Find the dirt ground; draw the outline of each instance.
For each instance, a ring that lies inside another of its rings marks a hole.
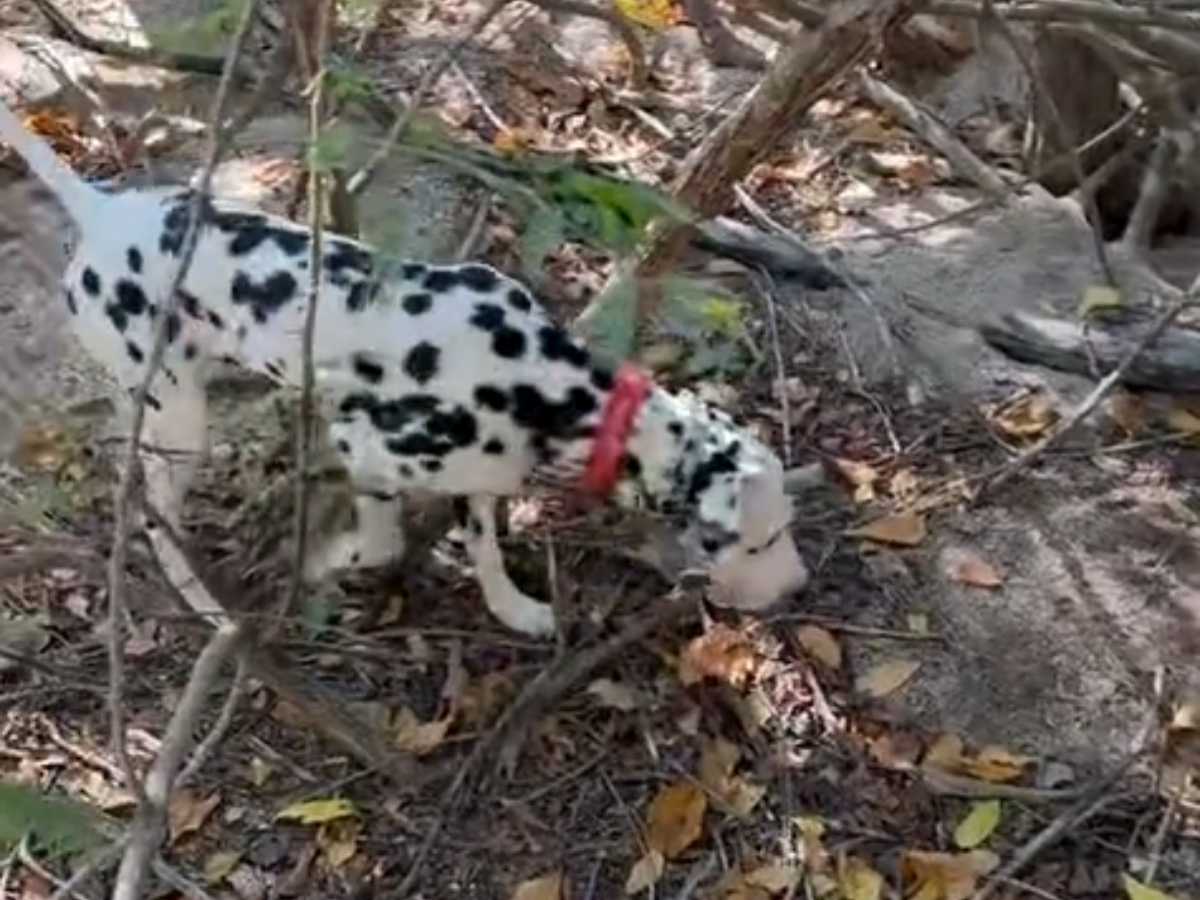
[[[773,300],[791,418],[784,424],[772,365],[715,390],[799,466],[821,461],[829,475],[800,495],[794,534],[815,578],[789,607],[757,621],[711,610],[632,646],[528,727],[520,765],[447,806],[447,789],[473,749],[538,673],[643,615],[670,587],[609,553],[607,524],[564,522],[553,506],[514,505],[506,551],[516,579],[541,596],[553,586],[568,621],[565,646],[519,640],[489,619],[452,540],[401,572],[350,582],[310,602],[277,649],[287,669],[374,725],[403,754],[418,751],[420,775],[407,784],[363,768],[299,709],[252,676],[222,746],[177,806],[168,858],[216,897],[382,896],[504,898],[526,879],[562,871],[575,898],[618,897],[661,823],[654,798],[684,784],[706,800],[698,835],[668,859],[651,896],[760,897],[850,895],[857,865],[882,874],[888,896],[908,896],[930,882],[911,852],[957,853],[954,828],[980,799],[999,797],[1003,816],[983,846],[1006,862],[1155,729],[1176,698],[1200,688],[1199,448],[1152,425],[1132,435],[1102,415],[1004,488],[976,500],[974,492],[1021,444],[995,423],[1034,395],[1065,416],[1092,382],[1011,362],[983,344],[975,328],[996,309],[1021,308],[1071,315],[1097,271],[1089,235],[1072,205],[1031,190],[1005,207],[931,226],[929,221],[977,202],[898,128],[854,139],[873,114],[843,88],[746,185],[769,215],[830,253],[861,289],[818,291],[780,282]],[[22,663],[0,658],[0,777],[68,792],[124,822],[131,812],[106,743],[103,562],[110,526],[104,379],[71,343],[51,284],[66,226],[43,191],[6,171],[0,174],[0,251],[0,449],[10,461],[0,466],[0,645],[24,654]],[[552,28],[540,15],[464,60],[435,93],[445,123],[490,141],[498,119],[602,156],[622,153],[637,176],[661,180],[711,111],[755,82],[752,73],[705,67],[691,31],[670,37],[659,76],[678,108],[655,112],[680,139],[664,148],[639,119],[546,56],[546,40],[590,77],[618,79],[614,39],[598,22],[568,18]],[[291,420],[285,400],[232,381],[219,387],[212,456],[188,512],[198,548],[244,609],[279,592],[291,501],[263,491],[287,477]],[[1171,805],[1161,789],[1180,776],[1162,753],[1141,761],[1095,814],[998,887],[995,897],[1119,897],[1124,873],[1153,880],[1176,897],[1200,896],[1195,788]],[[146,566],[137,564],[126,704],[134,759],[150,761],[205,630],[173,613]],[[363,205],[367,233],[398,232],[423,255],[450,257],[465,233],[480,192],[434,170],[395,163]],[[280,103],[238,138],[238,157],[220,167],[217,191],[282,210],[290,194],[303,118]],[[203,116],[206,81],[105,62],[54,44],[72,72],[121,113],[140,113],[153,96],[175,114]],[[473,5],[434,9],[379,30],[361,64],[393,93],[410,90],[439,38],[468,21]],[[67,103],[26,41],[44,28],[28,3],[0,13],[0,91],[15,79],[49,105]],[[606,271],[588,257],[563,251],[546,300],[565,319],[580,310]],[[864,540],[847,532],[917,508],[926,532],[917,540]],[[305,825],[276,818],[297,801],[348,799],[358,814]],[[1200,251],[1183,239],[1161,249],[1161,274],[1179,283],[1200,268]],[[767,304],[747,287],[752,341],[773,351]],[[199,149],[193,137],[158,158],[161,171],[184,178]],[[493,213],[485,253],[511,269],[508,223]],[[45,879],[26,869],[1,898],[49,896]],[[878,158],[889,154],[922,161],[935,174],[913,181]],[[961,109],[979,78],[928,95]],[[956,738],[966,746],[937,775],[926,764]],[[806,879],[755,883],[753,873],[774,864]],[[696,255],[691,269],[728,274],[728,263]],[[121,16],[165,15],[133,4]]]

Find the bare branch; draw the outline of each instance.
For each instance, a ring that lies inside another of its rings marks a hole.
[[[1149,251],[1153,233],[1167,198],[1169,178],[1175,161],[1175,148],[1169,134],[1161,130],[1158,139],[1144,172],[1137,200],[1131,213],[1122,240],[1135,253],[1144,254]]]
[[[139,480],[141,439],[150,384],[160,369],[167,342],[168,323],[174,320],[181,285],[190,267],[198,241],[202,208],[208,197],[213,171],[230,135],[219,128],[238,60],[249,32],[258,0],[251,0],[246,6],[230,49],[214,101],[210,145],[199,183],[192,194],[180,262],[166,296],[159,299],[163,314],[158,320],[154,344],[148,360],[145,375],[134,396],[131,429],[114,502],[114,540],[108,569],[110,690],[109,699],[111,738],[130,790],[141,799],[142,789],[126,749],[123,708],[124,660],[122,636],[126,622],[125,569],[128,552],[131,504],[135,484]]]
[[[1051,22],[1058,21],[1081,21],[1130,26],[1154,26],[1184,31],[1200,31],[1200,16],[1188,13],[1152,9],[1145,6],[1125,6],[1097,3],[1090,0],[1019,0],[1014,2],[996,4],[994,12],[1004,18],[1013,21]],[[960,0],[925,0],[919,11],[934,15],[974,17],[984,15],[984,4]]]

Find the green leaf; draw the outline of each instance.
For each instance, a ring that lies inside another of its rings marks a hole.
[[[522,232],[520,240],[520,256],[523,275],[535,282],[542,281],[544,260],[554,248],[564,242],[566,223],[561,212],[553,208],[543,208],[532,215]]]
[[[105,843],[105,839],[99,829],[100,816],[89,807],[65,798],[47,796],[30,787],[0,782],[0,850],[7,852],[17,845],[27,835],[32,835],[39,847],[50,856],[70,855],[95,848]]]
[[[1000,822],[1001,806],[999,799],[975,802],[967,815],[954,830],[954,840],[959,849],[968,850],[978,847],[988,839]]]
[[[317,141],[310,144],[308,151],[308,165],[320,172],[326,172],[343,164],[356,137],[352,128],[347,125],[328,127],[320,134]]]
[[[1164,892],[1141,883],[1127,874],[1123,874],[1123,884],[1129,900],[1175,900],[1172,896]]]
[[[577,324],[580,333],[593,354],[611,364],[616,364],[632,356],[635,348],[638,294],[636,281],[631,273],[627,272],[621,276],[611,280],[606,288],[590,305],[586,317],[581,317]]]

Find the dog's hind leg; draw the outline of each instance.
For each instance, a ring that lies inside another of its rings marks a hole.
[[[466,549],[472,561],[485,603],[493,615],[511,629],[533,636],[547,636],[554,633],[555,625],[553,610],[549,604],[536,601],[523,593],[513,584],[505,569],[496,533],[496,498],[488,495],[473,495],[464,501],[460,498],[456,502],[465,536]]]
[[[312,550],[305,564],[305,579],[310,583],[316,583],[333,572],[349,569],[378,567],[399,559],[404,553],[405,542],[401,516],[403,507],[401,495],[382,492],[356,493],[354,500],[355,522],[353,529],[330,536]]]

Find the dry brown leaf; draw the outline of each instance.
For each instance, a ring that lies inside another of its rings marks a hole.
[[[971,586],[985,588],[997,588],[1003,585],[1003,578],[993,566],[976,555],[969,552],[958,553],[948,567],[948,577],[952,580]]]
[[[807,653],[823,665],[832,670],[840,669],[842,662],[842,650],[835,637],[826,629],[813,625],[806,625],[799,628],[796,633],[797,640]]]
[[[733,773],[741,753],[737,746],[720,736],[704,744],[699,765],[698,777],[701,783],[717,800],[722,807],[737,816],[744,817],[749,814],[765,794],[765,786],[752,783]]]
[[[889,490],[896,499],[903,501],[907,501],[913,498],[918,492],[919,482],[917,477],[912,469],[907,467],[897,470],[891,477],[889,484]]]
[[[459,717],[466,728],[479,728],[492,719],[495,714],[516,694],[516,686],[510,673],[501,670],[486,673],[478,679],[468,684],[459,702]]]
[[[172,846],[184,837],[199,830],[204,823],[219,804],[221,799],[219,793],[215,792],[205,797],[185,788],[174,792],[171,797],[168,806],[168,819],[169,841]]]
[[[920,754],[921,748],[920,740],[910,732],[901,731],[897,732],[886,732],[870,740],[868,744],[868,749],[872,757],[883,767],[899,770],[907,770],[912,768]]]
[[[911,884],[915,890],[908,896],[914,900],[967,900],[975,890],[980,877],[987,874],[999,864],[999,858],[990,851],[976,849],[962,853],[945,853],[914,851],[906,851],[901,859],[906,884]]]
[[[511,900],[564,900],[565,892],[565,879],[562,872],[555,872],[550,874],[527,880],[518,885],[513,894]]]
[[[357,841],[362,825],[361,820],[354,818],[344,818],[321,825],[317,833],[316,842],[320,848],[327,864],[331,869],[338,869],[347,864],[357,854]]]
[[[962,771],[982,780],[994,783],[1003,783],[1016,780],[1022,776],[1026,767],[1035,762],[1035,758],[1013,754],[1000,747],[988,746],[983,748],[973,757],[964,757],[961,764]]]
[[[920,667],[920,663],[912,660],[897,659],[883,662],[870,669],[856,680],[855,688],[858,693],[875,698],[881,698],[895,691],[908,682]]]
[[[493,146],[500,154],[508,156],[515,156],[525,152],[536,146],[537,142],[535,134],[531,130],[523,128],[505,128],[498,132],[493,140]]]
[[[1200,417],[1188,409],[1178,406],[1171,409],[1167,415],[1167,424],[1173,431],[1184,435],[1193,436],[1200,436]]]
[[[916,546],[923,541],[927,533],[924,515],[904,514],[886,516],[846,532],[847,536],[862,538],[874,542],[902,546]]]
[[[795,866],[779,863],[774,863],[761,866],[746,873],[744,879],[747,884],[764,889],[771,894],[779,894],[790,890],[798,884],[801,876],[801,870]]]
[[[393,723],[394,743],[398,749],[412,753],[417,756],[422,756],[431,752],[442,744],[453,721],[453,716],[448,716],[442,719],[429,722],[421,722],[411,710],[405,707],[398,712]]]
[[[607,678],[603,678],[593,681],[587,688],[587,692],[597,698],[602,706],[616,709],[627,712],[635,710],[639,706],[637,695],[633,688],[626,684],[619,683]]]
[[[688,781],[679,781],[662,789],[652,801],[647,816],[647,842],[650,848],[659,852],[667,859],[672,859],[696,841],[702,834],[704,814],[707,808],[707,799],[704,792]]]
[[[662,876],[665,866],[665,859],[659,851],[651,849],[633,866],[625,886],[625,894],[630,895],[637,894],[656,883]]]
[[[934,183],[939,179],[937,169],[932,161],[925,157],[917,157],[905,165],[894,174],[908,189],[924,187]]]
[[[690,641],[681,654],[679,662],[679,678],[686,687],[695,684],[707,677],[715,678],[740,688],[756,671],[759,659],[748,639],[741,633],[722,623],[718,623],[705,634]]]
[[[875,499],[875,483],[879,478],[879,472],[873,467],[868,464],[848,459],[835,458],[833,461],[840,473],[853,488],[853,499],[859,503],[868,503]]]
[[[1134,438],[1145,429],[1147,415],[1147,405],[1144,398],[1122,389],[1117,389],[1109,396],[1106,407],[1107,415],[1127,438]]]
[[[204,863],[203,870],[205,881],[212,886],[221,882],[237,867],[242,855],[240,851],[219,851],[209,856]]]
[[[871,145],[883,145],[888,144],[895,140],[896,135],[892,130],[886,127],[877,118],[867,118],[860,121],[847,136],[846,140],[851,143]]]
[[[955,735],[946,733],[939,736],[927,750],[921,764],[925,767],[933,768],[952,773],[961,771],[963,762],[964,746],[962,739]]]
[[[877,900],[881,897],[884,884],[883,877],[867,863],[855,856],[840,858],[837,870],[837,884],[843,900]]]
[[[1058,421],[1059,415],[1050,398],[1043,391],[1032,391],[1011,402],[1002,405],[991,417],[992,422],[998,429],[1011,437],[1026,440],[1039,438]]]

